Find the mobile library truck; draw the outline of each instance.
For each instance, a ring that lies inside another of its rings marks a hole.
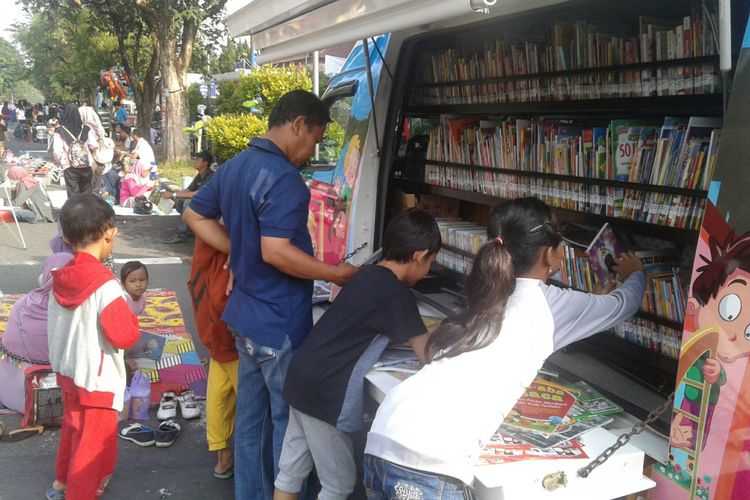
[[[516,431],[496,434],[476,468],[475,490],[480,498],[616,498],[636,493],[652,499],[750,499],[750,308],[741,305],[750,298],[750,215],[746,199],[750,89],[750,33],[746,33],[748,1],[712,0],[255,0],[226,18],[231,36],[251,35],[259,64],[355,40],[361,40],[323,94],[343,135],[339,159],[312,176],[309,225],[317,257],[332,264],[348,257],[353,264],[364,263],[379,247],[388,217],[407,206],[420,205],[438,216],[444,244],[431,274],[415,289],[428,315],[447,314],[463,305],[462,286],[493,206],[504,199],[535,195],[553,206],[568,244],[558,286],[590,290],[606,266],[606,250],[592,260],[591,251],[603,233],[627,250],[639,251],[646,265],[648,288],[641,310],[626,322],[553,354],[543,371],[575,385],[560,384],[567,400],[553,424],[518,431],[531,404],[519,402],[507,424]],[[368,377],[370,394],[378,401],[402,379],[391,371],[374,370]],[[640,422],[646,426],[594,470],[580,470]],[[558,426],[573,427],[600,410],[608,412],[590,431],[560,441]],[[534,384],[559,384],[539,378]],[[539,394],[530,388],[523,400]]]

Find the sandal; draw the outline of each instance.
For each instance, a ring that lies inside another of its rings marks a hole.
[[[233,477],[233,466],[223,472],[219,473],[214,470],[213,475],[215,478],[222,479],[229,479]]]
[[[2,434],[0,434],[0,441],[9,442],[15,442],[20,441],[35,435],[43,433],[44,429],[44,426],[40,425],[31,426],[11,431],[6,435],[4,432],[6,426],[2,425],[0,428],[2,430]]]

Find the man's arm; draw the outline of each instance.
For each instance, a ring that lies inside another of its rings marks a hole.
[[[199,238],[215,249],[225,254],[230,254],[230,241],[226,232],[219,223],[217,219],[207,218],[201,215],[188,207],[183,214],[183,218],[186,223],[195,234]]]
[[[330,281],[342,286],[357,272],[358,268],[345,263],[334,266],[322,262],[309,255],[291,243],[290,239],[273,237],[261,236],[261,252],[263,261],[288,275],[299,278],[312,280],[316,279]]]

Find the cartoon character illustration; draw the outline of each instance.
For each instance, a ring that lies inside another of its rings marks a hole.
[[[688,416],[699,416],[703,390],[698,388],[705,382],[710,384],[701,450],[705,447],[711,427],[714,412],[721,393],[721,388],[727,381],[726,372],[721,363],[732,363],[740,358],[750,356],[750,267],[750,232],[737,239],[729,235],[722,245],[712,236],[708,242],[710,256],[699,256],[705,264],[696,270],[697,274],[692,286],[692,297],[688,300],[687,313],[695,323],[695,331],[714,329],[719,332],[715,358],[705,354],[698,358],[686,372],[685,378],[694,384],[686,384],[684,398],[680,406],[681,412],[676,412],[672,424],[670,443],[673,447],[695,449],[698,426],[697,420]]]

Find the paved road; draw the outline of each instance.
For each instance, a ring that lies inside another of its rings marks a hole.
[[[198,420],[183,423],[183,432],[171,448],[141,448],[124,441],[119,441],[117,469],[104,498],[122,500],[156,499],[165,498],[172,500],[195,499],[234,499],[232,481],[214,479],[211,475],[215,457],[207,451],[205,440],[205,417]],[[161,242],[172,236],[177,222],[177,217],[118,217],[117,224],[120,231],[114,250],[115,258],[171,257],[180,259],[178,264],[149,264],[150,287],[174,289],[177,293],[188,331],[192,332],[199,356],[203,359],[208,357],[207,351],[198,342],[185,284],[189,274],[192,242],[176,245],[168,245]],[[16,443],[0,442],[0,500],[28,500],[44,498],[44,492],[54,478],[54,464],[59,434],[59,430],[47,430],[44,434]],[[7,227],[0,227],[0,290],[6,293],[24,293],[35,287],[41,270],[41,263],[50,253],[48,242],[56,233],[56,224],[41,223],[32,225],[24,224],[22,229],[29,248],[23,251]],[[18,426],[20,419],[17,415],[0,415],[0,419],[12,430]],[[8,146],[18,153],[19,145],[11,141]],[[33,149],[32,145],[23,144],[20,149]],[[157,423],[154,415],[151,424]]]

